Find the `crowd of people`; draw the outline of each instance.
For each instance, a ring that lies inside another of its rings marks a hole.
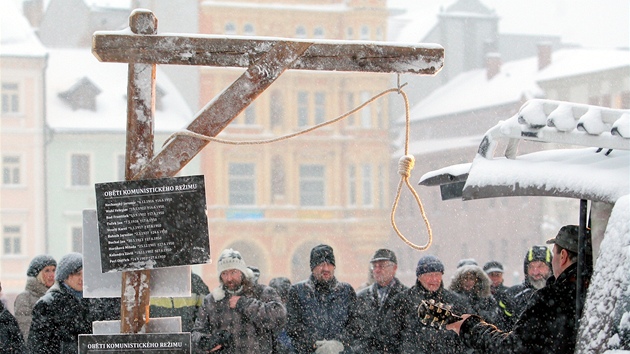
[[[417,263],[415,283],[408,287],[396,278],[398,263],[395,252],[387,249],[377,249],[370,261],[370,283],[357,290],[335,276],[336,258],[332,247],[323,243],[310,251],[310,277],[294,284],[286,277],[272,278],[268,285],[259,284],[260,271],[247,263],[237,250],[224,249],[217,260],[218,286],[211,291],[196,274],[192,273],[192,296],[184,298],[151,298],[150,317],[181,316],[183,332],[191,332],[193,353],[315,353],[319,354],[366,353],[573,353],[576,341],[576,282],[577,226],[567,225],[546,243],[554,246],[533,246],[524,254],[524,283],[509,287],[503,285],[503,265],[493,259],[481,266],[472,258],[460,261],[448,287],[444,283],[445,265],[437,256],[423,255]],[[28,267],[26,289],[15,299],[15,317],[0,304],[0,353],[77,353],[79,335],[92,333],[91,322],[120,318],[120,299],[83,299],[83,261],[81,253],[70,253],[57,261],[48,255],[36,256]],[[424,324],[417,308],[423,300],[433,300],[446,306],[454,313],[463,315],[460,320],[443,328]]]

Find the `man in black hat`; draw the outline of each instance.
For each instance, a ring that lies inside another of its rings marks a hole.
[[[512,315],[508,306],[510,303],[510,299],[507,294],[508,288],[503,284],[504,280],[503,276],[504,272],[503,265],[497,261],[490,261],[483,265],[483,270],[488,276],[491,281],[491,292],[499,307],[500,311],[500,315],[495,323],[501,330],[509,330],[512,323]]]
[[[287,309],[288,317],[287,332],[297,353],[335,354],[350,350],[352,339],[352,331],[350,327],[354,320],[354,308],[356,301],[356,293],[350,284],[338,281],[334,276],[335,264],[335,259],[332,247],[322,244],[311,249],[310,260],[311,276],[307,279],[291,286],[288,296]]]
[[[372,276],[375,282],[370,286],[359,291],[357,295],[357,313],[355,326],[356,330],[355,340],[352,348],[354,353],[379,353],[390,352],[381,336],[379,326],[383,321],[385,313],[384,312],[385,305],[397,294],[407,289],[395,276],[397,269],[397,259],[395,253],[388,249],[378,249],[370,261]]]
[[[481,352],[506,353],[573,353],[575,349],[577,327],[576,318],[577,261],[578,239],[578,225],[568,225],[561,228],[555,238],[548,240],[547,244],[554,244],[552,265],[553,275],[549,280],[547,285],[533,294],[527,307],[520,316],[511,332],[504,332],[485,322],[482,318],[472,315],[463,315],[464,319],[447,326],[447,328],[457,332],[468,346]]]

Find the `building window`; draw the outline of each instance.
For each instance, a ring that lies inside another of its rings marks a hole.
[[[90,183],[90,156],[86,154],[71,154],[71,186],[88,186]]]
[[[325,184],[324,181],[324,165],[300,165],[300,206],[325,206],[324,189]]]
[[[124,181],[125,179],[125,171],[126,167],[125,162],[125,155],[123,154],[119,154],[116,158],[116,162],[117,174],[116,176],[118,181]]]
[[[348,112],[354,109],[354,104],[355,106],[354,99],[354,93],[347,93],[346,99],[347,109],[346,111]],[[347,117],[347,126],[351,126],[355,125],[355,115],[353,114]]]
[[[72,227],[71,230],[71,236],[72,252],[75,252],[82,253],[82,228],[80,227]]]
[[[356,181],[356,169],[355,165],[349,165],[348,168],[348,204],[351,205],[356,205],[356,188],[357,190]]]
[[[348,40],[354,39],[354,34],[353,29],[352,27],[348,27],[346,30],[346,39],[350,39]]]
[[[1,95],[2,99],[1,107],[2,105],[2,113],[18,113],[20,109],[19,100],[19,85],[16,83],[8,83],[2,82],[2,91]]]
[[[228,169],[229,177],[228,175],[229,183],[229,205],[255,205],[255,174],[254,176],[255,166],[253,163],[230,163]]]
[[[325,120],[325,93],[323,92],[316,92],[315,95],[315,124],[323,123]]]
[[[275,90],[271,92],[270,109],[270,117],[271,127],[278,127],[282,126],[283,122],[283,103],[281,91]]]
[[[363,40],[370,40],[370,31],[369,27],[364,25],[364,26],[361,27],[360,35],[360,39]]]
[[[298,126],[301,127],[308,125],[309,116],[308,111],[308,93],[301,90],[298,94],[297,116],[298,120]]]
[[[307,34],[306,30],[304,26],[299,26],[296,28],[295,37],[298,38],[306,38]]]
[[[380,209],[383,209],[385,206],[385,177],[384,170],[385,170],[383,165],[379,165],[378,168],[378,204]]]
[[[235,24],[230,22],[225,25],[225,34],[232,35],[236,34],[236,28]]]
[[[22,253],[21,247],[22,231],[20,226],[14,225],[7,225],[3,227],[3,253],[6,255],[18,255]]]
[[[363,164],[362,168],[363,196],[363,205],[372,205],[373,202],[372,197],[372,186],[373,182],[372,178],[372,166],[368,164]]]
[[[245,35],[249,35],[251,36],[255,34],[254,26],[251,24],[245,24],[244,29],[244,33]]]
[[[21,164],[19,156],[11,155],[6,155],[2,157],[2,171],[3,175],[2,180],[3,185],[20,185],[21,181]]]
[[[284,164],[282,158],[278,156],[274,156],[272,161],[271,180],[271,191],[273,197],[281,197],[285,195],[285,181]]]
[[[250,125],[252,125],[256,123],[256,118],[255,103],[252,102],[245,110],[244,116],[244,120],[245,124]]]
[[[316,29],[315,27],[313,34],[314,38],[319,39],[325,38],[323,37],[325,36],[324,29],[321,27],[317,27]]]
[[[376,29],[376,39],[377,41],[381,41],[384,40],[383,31],[380,27]]]
[[[370,105],[366,105],[360,112],[361,112],[361,126],[364,128],[371,128],[372,126],[372,118],[371,109]],[[362,91],[360,95],[361,97],[361,103],[367,102],[371,97],[370,98],[370,93],[367,91]]]

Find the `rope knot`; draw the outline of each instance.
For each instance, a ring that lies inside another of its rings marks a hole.
[[[398,172],[401,176],[405,177],[409,177],[413,168],[415,164],[415,159],[413,155],[404,155],[399,159],[399,163]]]

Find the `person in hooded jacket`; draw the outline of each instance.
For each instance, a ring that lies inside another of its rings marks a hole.
[[[83,298],[83,259],[80,253],[69,253],[61,258],[56,269],[55,282],[45,295],[37,301],[33,310],[32,321],[28,341],[28,348],[31,353],[43,354],[78,353],[78,334],[92,334],[89,310],[89,300]]]
[[[511,330],[519,316],[525,309],[531,297],[536,291],[545,287],[548,278],[552,276],[552,260],[553,256],[551,250],[546,246],[532,246],[526,253],[524,259],[524,270],[525,278],[523,283],[512,286],[505,292],[505,304],[501,304],[504,327],[503,329],[507,331]]]
[[[313,353],[322,354],[328,354],[347,353],[351,352],[351,346],[354,333],[351,326],[354,322],[354,309],[356,301],[356,293],[350,284],[338,281],[334,275],[335,265],[335,258],[332,247],[323,243],[311,249],[310,262],[311,274],[309,279],[297,283],[291,286],[289,293],[287,305],[288,316],[287,331],[297,354]]]
[[[416,270],[417,280],[414,286],[396,295],[388,305],[385,310],[386,315],[381,325],[381,331],[389,351],[393,353],[418,354],[459,354],[472,352],[467,349],[462,341],[455,333],[423,324],[418,313],[418,307],[422,300],[432,300],[452,307],[452,311],[456,313],[470,313],[470,307],[466,299],[459,295],[444,288],[442,279],[445,267],[437,257],[430,255],[420,257]]]
[[[380,324],[385,316],[384,310],[386,306],[395,295],[409,288],[404,285],[395,277],[397,269],[397,258],[394,252],[388,249],[379,249],[375,253],[370,261],[374,282],[373,284],[361,290],[357,293],[356,320],[355,325],[356,331],[356,335],[352,349],[354,353],[380,353],[389,352],[384,342],[380,333]]]
[[[27,280],[25,290],[17,296],[14,303],[15,317],[18,322],[22,335],[27,341],[32,318],[32,311],[36,303],[55,282],[55,277],[56,261],[52,256],[46,255],[38,255],[32,259],[27,270]]]
[[[214,289],[204,298],[203,305],[200,309],[192,333],[193,353],[203,353],[214,352],[239,354],[258,353],[272,353],[276,336],[282,328],[286,321],[286,310],[275,290],[268,286],[253,283],[253,273],[247,267],[240,253],[232,249],[225,249],[220,255],[217,264],[220,285]]]
[[[491,281],[482,268],[476,265],[463,265],[457,269],[450,284],[449,289],[454,292],[459,294],[467,299],[471,307],[472,313],[481,316],[489,322],[495,324],[499,321],[500,313],[498,305],[491,293]]]
[[[555,238],[549,239],[547,243],[554,244],[552,265],[553,275],[548,281],[546,286],[534,292],[525,310],[519,317],[513,329],[509,332],[501,331],[495,326],[486,322],[479,316],[467,314],[463,315],[463,320],[447,325],[446,328],[458,333],[467,345],[483,353],[530,354],[571,354],[575,351],[577,336],[577,321],[576,317],[577,299],[576,291],[578,286],[577,277],[578,225],[566,225],[561,228]]]
[[[4,303],[0,300],[0,353],[7,354],[21,354],[25,352],[24,340],[19,328],[18,323],[14,316],[5,308]],[[0,292],[2,291],[2,287],[0,283]]]

